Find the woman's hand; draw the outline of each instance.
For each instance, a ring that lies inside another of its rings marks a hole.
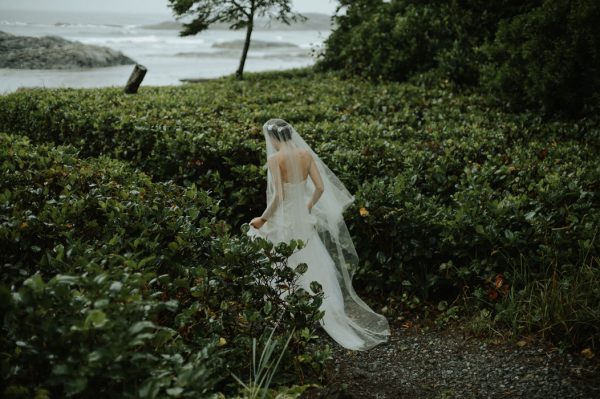
[[[307,204],[308,211],[310,214],[311,212],[313,205],[312,201],[311,201]]]
[[[256,217],[252,219],[249,224],[253,227],[257,229],[260,229],[266,222],[266,220],[261,217]]]

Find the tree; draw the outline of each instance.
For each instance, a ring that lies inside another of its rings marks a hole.
[[[291,21],[306,20],[303,16],[291,10],[291,0],[168,0],[170,5],[178,19],[193,16],[191,22],[183,24],[183,28],[179,35],[184,36],[194,35],[208,29],[213,23],[230,23],[230,29],[236,30],[246,27],[246,35],[239,66],[236,75],[239,79],[243,79],[243,72],[250,43],[256,17],[265,17],[269,20],[278,20],[289,25]]]

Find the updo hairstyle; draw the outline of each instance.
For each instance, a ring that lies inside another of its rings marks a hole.
[[[285,121],[281,119],[271,119],[265,124],[268,134],[273,138],[280,142],[285,142],[291,140],[292,133],[292,129],[290,125]]]

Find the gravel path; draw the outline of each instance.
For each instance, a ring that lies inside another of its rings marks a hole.
[[[600,398],[600,362],[597,355],[591,359],[586,359],[577,354],[560,353],[555,349],[532,341],[521,347],[509,342],[497,343],[467,335],[456,325],[441,331],[420,332],[416,327],[405,329],[400,326],[393,326],[391,341],[365,352],[349,351],[339,346],[320,329],[319,334],[330,341],[333,349],[333,358],[328,367],[324,384],[327,388],[319,395],[313,396],[307,393],[306,397],[349,398],[517,398]],[[347,384],[347,389],[339,389],[343,384]]]

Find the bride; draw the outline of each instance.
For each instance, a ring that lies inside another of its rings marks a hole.
[[[288,265],[293,268],[300,263],[306,263],[309,269],[297,279],[300,287],[314,295],[309,283],[316,281],[321,284],[324,296],[320,309],[325,312],[320,324],[329,335],[343,347],[353,350],[366,350],[387,340],[390,334],[388,322],[384,316],[376,313],[358,297],[352,286],[352,277],[358,263],[358,257],[343,217],[344,210],[353,202],[354,198],[340,181],[312,150],[291,125],[281,119],[270,119],[263,127],[267,148],[267,206],[262,215],[251,220],[247,235],[251,237],[261,237],[274,243],[300,239],[307,244],[289,258]]]

